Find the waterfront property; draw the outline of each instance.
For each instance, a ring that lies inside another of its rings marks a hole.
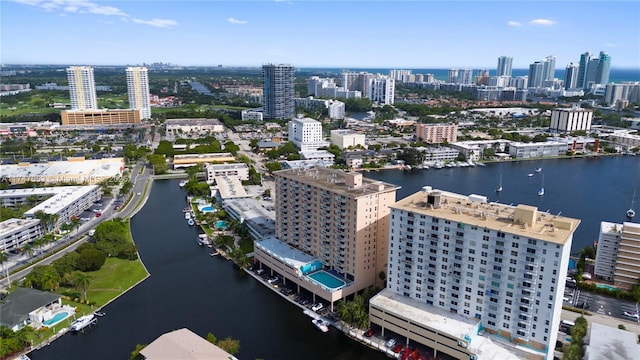
[[[53,319],[59,311],[63,308],[60,295],[34,289],[19,287],[7,296],[0,304],[0,325],[5,326],[15,331],[25,326],[30,325],[37,329],[42,326],[43,322]],[[72,308],[64,311],[70,313]],[[57,318],[61,321],[60,316]]]
[[[493,359],[491,353],[484,350],[483,344],[490,340],[498,343],[510,352],[527,354],[531,358],[553,358],[561,312],[564,288],[573,234],[581,220],[540,212],[536,207],[524,205],[513,206],[487,202],[486,197],[477,195],[462,195],[433,189],[427,186],[421,191],[407,197],[392,205],[388,261],[387,290],[370,301],[370,322],[407,338],[460,359]],[[465,331],[448,327],[449,317],[460,317],[470,324]],[[413,314],[417,307],[422,315]],[[450,315],[442,316],[443,311]]]
[[[162,335],[139,352],[147,360],[158,360],[171,359],[194,360],[237,360],[234,356],[228,353],[217,346],[202,338],[188,329],[182,328]]]
[[[0,248],[4,251],[17,251],[22,248],[25,244],[32,242],[39,238],[43,235],[43,230],[39,219],[17,219],[13,218],[0,222]]]
[[[276,239],[310,258],[317,259],[322,268],[349,284],[335,291],[319,281],[310,288],[311,292],[331,303],[352,294],[370,287],[383,284],[379,274],[386,270],[389,217],[389,207],[395,200],[396,186],[386,183],[365,178],[360,174],[325,168],[283,170],[275,173],[276,181]],[[258,250],[261,244],[257,243],[255,257],[256,261],[267,264],[272,270],[277,272],[286,270],[285,279],[296,272],[282,262],[282,257],[272,252]]]
[[[45,163],[33,163],[3,164],[0,168],[0,178],[4,179],[10,183],[15,185],[27,182],[41,182],[48,186],[59,183],[93,184],[97,184],[107,179],[122,176],[124,169],[124,158],[109,158],[90,160],[81,157],[79,158],[70,158],[66,161],[52,161]]]

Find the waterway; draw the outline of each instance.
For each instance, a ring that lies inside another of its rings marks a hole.
[[[426,186],[467,195],[474,194],[487,196],[489,201],[496,201],[506,204],[523,204],[535,206],[541,211],[580,219],[581,223],[575,233],[572,248],[575,251],[593,243],[598,238],[601,221],[620,223],[627,221],[626,212],[631,205],[634,189],[637,188],[640,195],[640,156],[618,156],[612,157],[569,159],[556,159],[540,161],[522,161],[494,163],[476,167],[431,169],[426,170],[414,169],[410,171],[394,170],[385,170],[365,173],[365,176],[398,185],[402,187],[397,193],[397,200],[421,190],[422,186]],[[542,175],[544,175],[544,196],[538,196],[537,191],[542,185]],[[640,213],[640,196],[636,196],[635,207],[636,213]],[[503,190],[499,193],[495,191],[499,184],[501,173]],[[542,171],[538,173],[534,171],[537,166],[542,166]]]
[[[325,360],[330,359],[387,359],[384,355],[355,342],[333,328],[325,334],[319,332],[300,308],[288,302],[222,258],[208,256],[209,249],[196,246],[197,230],[188,226],[184,220],[182,210],[186,204],[185,194],[178,186],[178,180],[163,180],[154,182],[149,199],[144,208],[131,220],[131,229],[142,259],[151,274],[149,278],[104,308],[106,316],[99,318],[97,325],[79,334],[67,334],[46,347],[29,355],[33,360],[86,359],[99,360],[128,359],[137,344],[148,344],[164,333],[185,327],[204,337],[211,331],[219,339],[231,337],[240,341],[239,359],[294,359],[299,358]]]

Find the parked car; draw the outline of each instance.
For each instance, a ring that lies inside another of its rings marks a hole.
[[[627,317],[629,317],[638,320],[640,319],[640,314],[628,311],[625,311],[621,314],[623,315]]]
[[[259,275],[263,274],[265,271],[264,269],[258,269],[257,271],[256,269],[256,274]]]
[[[97,219],[99,217],[103,214],[101,212],[97,212],[95,215]]]
[[[385,344],[386,347],[388,348],[392,348],[397,344],[397,340],[393,338],[390,338]]]
[[[371,328],[367,330],[364,334],[365,337],[369,337],[373,336],[375,332],[374,329]]]
[[[268,283],[271,284],[276,284],[274,283],[278,282],[279,278],[278,276],[275,276],[273,277],[269,279],[268,278]]]
[[[322,303],[316,303],[318,304],[314,304],[311,308],[312,311],[317,311],[323,308],[324,307]]]

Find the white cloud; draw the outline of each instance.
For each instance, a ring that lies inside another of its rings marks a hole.
[[[606,43],[605,46],[608,47],[616,47],[616,44],[614,43]]]
[[[555,21],[548,19],[534,19],[529,22],[530,25],[535,25],[548,26],[555,25],[556,23]]]
[[[523,25],[519,22],[515,21],[509,21],[508,20],[507,25],[513,27],[519,27]]]
[[[232,17],[231,17],[227,19],[228,22],[234,24],[246,24],[249,22],[245,20],[239,20]]]
[[[132,21],[137,24],[142,24],[149,25],[155,27],[166,28],[170,28],[178,25],[178,24],[175,20],[165,19],[155,19],[149,20],[135,19],[136,18],[132,19]]]
[[[47,11],[59,11],[61,16],[66,13],[83,14],[90,14],[106,16],[117,16],[125,19],[131,16],[119,8],[112,6],[99,4],[98,2],[89,0],[11,0],[15,2],[30,6],[38,7]],[[178,24],[175,20],[163,19],[141,20],[143,19],[133,19],[132,23],[148,25],[155,27],[168,28],[176,26]]]

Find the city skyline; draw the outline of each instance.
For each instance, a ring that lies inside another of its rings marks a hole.
[[[578,63],[582,53],[604,51],[610,55],[612,68],[640,68],[640,2],[587,2],[578,7],[572,2],[516,2],[464,2],[464,11],[456,4],[432,1],[398,2],[369,1],[335,2],[303,1],[204,1],[175,3],[167,1],[123,1],[5,0],[0,18],[3,36],[0,47],[3,64],[54,64],[139,65],[145,63],[163,62],[186,66],[259,66],[265,63],[288,63],[298,67],[443,68],[496,68],[498,56],[513,57],[513,68],[526,68],[533,62],[551,55],[556,57],[555,69],[563,69],[571,62]],[[80,51],[69,51],[76,45]]]

